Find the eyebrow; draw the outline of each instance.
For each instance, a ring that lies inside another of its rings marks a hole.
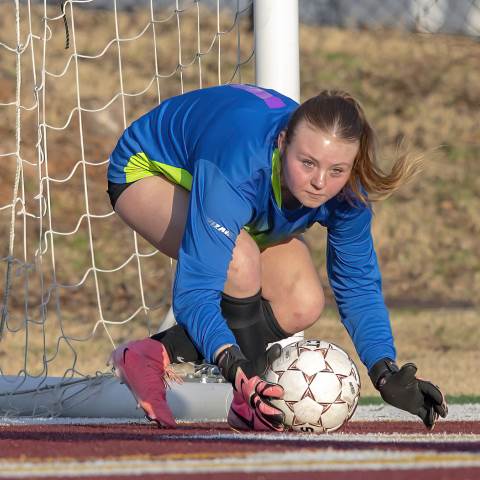
[[[313,161],[318,164],[319,162],[316,158],[309,154],[304,153],[300,152],[301,155]],[[345,166],[349,167],[353,166],[350,163],[346,162],[338,162],[340,163],[335,163],[331,166]]]

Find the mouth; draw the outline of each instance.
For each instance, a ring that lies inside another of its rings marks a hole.
[[[303,202],[305,205],[310,204],[313,208],[313,206],[317,207],[327,202],[329,199],[328,195],[324,193],[318,193],[306,192],[305,191],[306,195],[304,202]]]

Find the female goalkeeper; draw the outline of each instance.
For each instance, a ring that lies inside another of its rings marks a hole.
[[[225,377],[233,384],[234,396],[227,420],[234,429],[282,430],[282,413],[269,402],[284,395],[281,386],[263,381],[261,375],[267,365],[265,346],[309,327],[318,319],[324,306],[324,293],[302,233],[317,222],[328,229],[327,271],[342,320],[371,379],[386,402],[419,416],[428,428],[433,428],[438,415],[445,417],[448,411],[441,391],[430,382],[415,378],[416,366],[410,363],[398,368],[391,328],[381,289],[381,279],[371,235],[372,211],[368,200],[384,199],[414,174],[416,164],[401,156],[387,175],[377,168],[374,134],[358,102],[345,92],[325,91],[300,105],[275,91],[248,85],[229,85],[198,90],[166,100],[127,128],[109,159],[108,190],[114,209],[123,221],[163,253],[178,260],[173,293],[173,309],[178,325],[153,337],[124,344],[112,353],[112,363],[149,417],[163,427],[176,425],[165,398],[167,366],[172,362],[206,359],[217,364]]]

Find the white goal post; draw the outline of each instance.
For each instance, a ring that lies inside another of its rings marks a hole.
[[[299,36],[299,21],[298,0],[262,0],[254,2],[255,50],[255,70],[256,82],[260,87],[272,88],[299,102],[300,98]]]
[[[278,90],[299,101],[298,0],[143,0],[132,10],[122,11],[120,0],[66,0],[61,9],[51,1],[16,0],[0,3],[0,67],[3,79],[0,91],[0,246],[0,290],[1,300],[0,337],[0,416],[143,417],[125,386],[119,384],[105,363],[109,352],[123,340],[157,331],[168,314],[171,268],[165,258],[116,219],[104,191],[107,152],[127,125],[137,116],[170,95],[215,84],[250,82]],[[225,418],[232,389],[208,366],[201,366],[187,373],[183,385],[173,385],[168,394],[174,415],[180,420],[216,420]],[[253,7],[254,32],[250,24]],[[120,236],[122,246],[113,241]]]

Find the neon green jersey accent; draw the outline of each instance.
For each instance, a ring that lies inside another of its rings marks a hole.
[[[273,152],[272,157],[272,161],[271,184],[275,200],[280,209],[282,204],[281,183],[281,155],[277,147]],[[261,250],[262,250],[271,244],[271,240],[268,232],[258,232],[248,225],[244,226],[244,228],[255,241]]]
[[[191,192],[192,184],[192,175],[187,170],[152,160],[148,158],[143,151],[131,156],[127,164],[124,168],[127,184],[150,176],[163,175],[170,181],[181,186]],[[281,208],[282,202],[280,173],[281,171],[281,159],[279,150],[275,149],[272,155],[272,163],[271,184],[275,200],[279,208]],[[261,249],[269,244],[269,237],[268,233],[254,231],[250,226],[246,225],[243,227],[252,237]]]
[[[272,158],[272,164],[271,183],[275,199],[278,207],[281,208],[282,206],[281,181],[281,159],[279,150],[276,148],[273,153]]]
[[[127,164],[124,168],[127,183],[133,182],[142,178],[162,174],[170,181],[181,186],[191,192],[192,184],[192,175],[187,170],[152,160],[147,157],[144,152],[140,152],[131,156]]]

